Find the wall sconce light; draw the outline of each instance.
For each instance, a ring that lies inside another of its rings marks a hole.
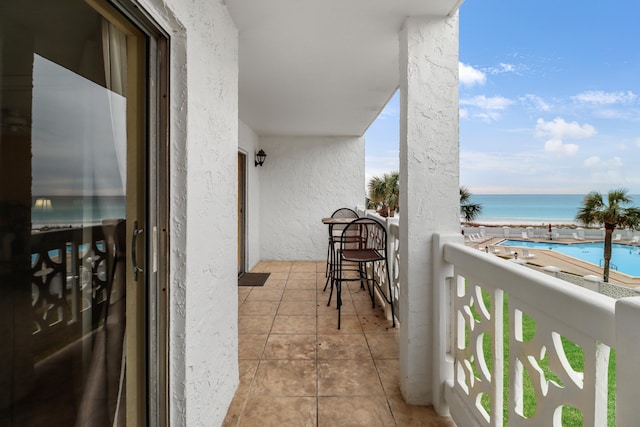
[[[255,166],[262,166],[264,162],[267,155],[266,154],[264,151],[265,150],[260,149],[256,154]]]

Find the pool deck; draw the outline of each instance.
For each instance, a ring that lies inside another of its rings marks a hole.
[[[558,267],[564,272],[574,274],[579,276],[594,275],[600,277],[602,276],[602,267],[551,250],[527,248],[530,254],[535,256],[524,260],[529,264],[541,267],[552,266]],[[610,269],[609,283],[621,285],[626,287],[633,288],[640,286],[640,277],[635,277]],[[483,250],[486,247],[491,247],[506,239],[502,237],[495,237],[479,242],[467,242],[467,245]],[[560,243],[574,243],[597,242],[602,240],[588,240],[558,239],[553,242]],[[548,240],[532,238],[526,241],[539,242],[547,242]],[[506,258],[514,258],[504,253],[497,253],[496,255]],[[512,247],[518,253],[523,260],[521,248]],[[630,242],[624,241],[616,241],[615,243],[627,244]],[[510,238],[512,240],[519,240],[524,241],[524,239]],[[635,245],[640,249],[640,246]]]

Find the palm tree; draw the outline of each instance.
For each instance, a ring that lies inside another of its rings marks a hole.
[[[379,214],[384,217],[389,216],[393,216],[398,207],[399,193],[399,172],[393,172],[389,174],[385,173],[382,177],[379,176],[375,176],[371,178],[368,184],[369,196],[369,201],[374,205],[378,207]]]
[[[604,201],[603,195],[597,192],[593,191],[585,196],[583,203],[576,216],[576,220],[587,226],[594,224],[600,225],[604,224],[605,231],[604,250],[604,269],[603,278],[604,282],[609,282],[609,277],[610,263],[612,252],[612,235],[616,227],[636,229],[640,226],[640,208],[634,207],[626,207],[633,201],[627,194],[627,189],[609,190],[607,197],[607,202]]]
[[[462,186],[460,189],[460,208],[462,216],[466,222],[471,222],[481,213],[482,209],[482,205],[475,203],[471,203],[471,194],[466,187]]]

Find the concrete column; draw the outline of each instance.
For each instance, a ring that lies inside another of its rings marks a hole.
[[[430,404],[433,400],[431,385],[433,376],[434,342],[433,292],[435,269],[433,260],[432,243],[434,233],[460,233],[459,209],[458,72],[458,14],[447,18],[411,17],[406,20],[400,36],[400,163],[400,204],[401,208],[400,231],[400,276],[401,286],[400,309],[400,381],[402,394],[407,402],[413,404]]]

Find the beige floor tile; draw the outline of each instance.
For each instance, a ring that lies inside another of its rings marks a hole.
[[[316,279],[289,279],[286,285],[286,289],[309,289],[313,290],[316,289]]]
[[[284,279],[268,279],[265,283],[262,288],[267,289],[275,289],[284,290],[286,286],[287,281],[286,278]]]
[[[263,301],[280,301],[283,295],[284,289],[277,289],[258,287],[254,288],[245,301],[254,301],[258,300]]]
[[[288,279],[291,281],[311,281],[315,283],[316,279],[316,275],[315,271],[310,271],[312,272],[291,272],[289,275]]]
[[[393,327],[392,321],[385,318],[384,313],[380,310],[377,314],[363,315],[358,316],[360,320],[364,333],[378,333],[397,334],[398,329]]]
[[[244,315],[240,315],[238,319],[238,330],[239,334],[267,334],[270,332],[274,318],[273,316]]]
[[[318,396],[382,396],[384,392],[372,360],[371,359],[359,360],[347,360],[334,359],[330,360],[318,360]]]
[[[327,282],[327,278],[323,275],[317,275],[316,282],[316,286],[317,290],[323,290],[326,284],[326,289],[329,290],[331,285],[330,282],[331,281]]]
[[[316,320],[315,316],[276,316],[271,331],[272,334],[316,334]]]
[[[268,336],[267,334],[242,334],[238,336],[238,359],[261,359]]]
[[[252,287],[238,287],[238,294],[239,300],[242,299],[246,298],[248,296],[252,289]]]
[[[362,334],[363,332],[358,317],[354,315],[349,315],[343,314],[341,317],[341,329],[337,329],[337,325],[338,321],[337,316],[337,311],[332,315],[318,315],[318,334]]]
[[[222,427],[235,427],[237,426],[243,410],[246,400],[246,395],[241,395],[236,393],[229,407],[224,421],[223,422]]]
[[[287,280],[289,275],[289,271],[276,272],[278,271],[272,271],[274,272],[269,272],[271,273],[266,283],[270,282],[271,281]]]
[[[261,261],[257,263],[251,271],[252,272],[267,272],[266,268],[268,267],[268,262],[266,261]]]
[[[365,339],[362,334],[329,334],[327,335],[318,335],[318,359],[348,359],[363,360],[371,359],[371,355]]]
[[[250,394],[254,395],[291,396],[316,396],[317,369],[315,360],[261,360],[257,370],[255,379],[250,390]]]
[[[240,382],[238,387],[236,391],[236,395],[245,395],[249,392],[250,386],[255,376],[259,362],[259,360],[255,360],[245,359],[247,360],[239,359],[239,374]]]
[[[274,273],[277,272],[284,272],[289,273],[291,270],[293,263],[294,262],[284,261],[267,261],[266,264],[265,271]]]
[[[388,403],[384,397],[375,396],[371,397],[367,396],[363,396],[353,397],[350,396],[346,397],[318,397],[318,427],[330,427],[334,426],[347,427],[360,427],[364,426],[371,427],[395,427],[396,424],[389,409]]]
[[[263,359],[303,359],[316,360],[316,335],[295,335],[291,334],[285,335],[271,334],[268,338],[264,352]]]
[[[316,301],[282,301],[279,306],[277,313],[278,316],[287,315],[291,316],[298,315],[302,316],[306,315],[311,316],[316,316]]]
[[[406,404],[401,396],[396,395],[388,397],[391,410],[398,426],[440,427],[455,427],[455,423],[448,417],[439,417],[432,406],[410,405]]]
[[[337,305],[336,296],[335,291],[332,297],[330,305],[327,305],[328,300],[329,296],[329,291],[324,293],[324,299],[319,294],[318,301],[318,315],[333,315],[337,316]],[[350,297],[343,295],[341,311],[342,315],[355,315],[356,311],[352,301]]]
[[[310,261],[298,261],[293,264],[291,270],[292,273],[304,272],[307,273],[316,273],[316,262]]]
[[[261,396],[249,396],[247,400],[241,417],[237,425],[244,427],[273,427],[294,426],[311,427],[316,426],[317,403],[315,397],[283,397]]]
[[[250,301],[246,300],[239,308],[239,315],[275,315],[279,305],[280,301],[262,301],[260,300]]]
[[[399,381],[399,359],[376,359],[374,361],[382,384],[386,395],[400,395],[401,393]]]
[[[316,301],[316,290],[312,289],[286,289],[282,296],[282,301]]]
[[[366,333],[365,335],[373,358],[376,359],[397,359],[399,356],[398,334],[392,334]]]

